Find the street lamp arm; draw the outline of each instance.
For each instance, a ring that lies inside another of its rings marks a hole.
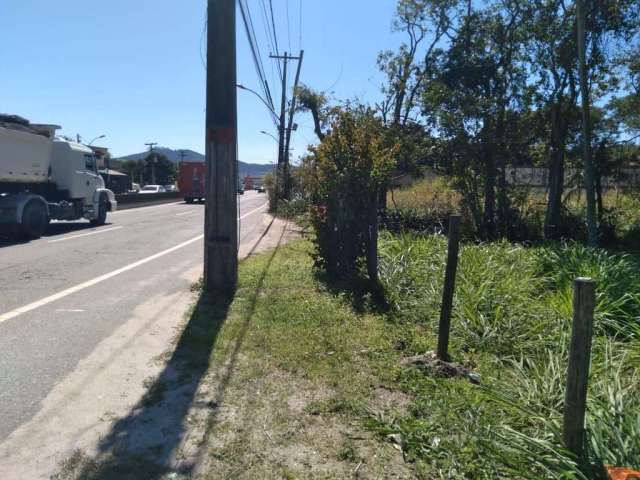
[[[277,143],[279,143],[279,141],[275,136],[270,133],[263,130],[262,130],[259,132],[270,137]]]
[[[259,94],[255,91],[241,84],[236,84],[237,88],[247,91],[254,94],[255,96],[259,98],[269,111],[274,117],[274,119],[277,119],[278,117],[275,112],[272,106]]]
[[[105,138],[107,136],[104,134],[95,138],[88,143],[88,146],[90,146],[97,140]]]

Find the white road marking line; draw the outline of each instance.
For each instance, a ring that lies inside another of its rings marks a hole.
[[[49,241],[46,243],[56,243],[74,239],[89,236],[121,229],[125,227],[122,226],[118,226],[105,229],[89,232],[89,233],[74,235],[58,239]]]
[[[195,214],[199,212],[190,211],[186,211],[188,212],[184,212],[176,214],[175,216],[183,216],[193,214]]]
[[[114,277],[162,257],[203,239],[205,235],[199,235],[187,241],[156,254],[133,263],[121,268],[72,287],[27,305],[1,315],[0,316],[0,323],[2,323],[16,317],[61,299],[110,279]]]
[[[167,255],[198,241],[203,239],[205,235],[199,235],[180,244],[158,253],[88,281],[77,285],[19,308],[0,315],[0,324],[18,316],[29,312],[66,297],[83,290],[91,287],[157,259]],[[265,204],[251,211],[240,217],[241,220],[261,210],[269,204]]]
[[[261,210],[268,205],[268,202],[259,207],[240,217],[238,218],[241,220]]]
[[[56,309],[56,312],[59,313],[81,313],[85,312],[85,310],[79,309]]]

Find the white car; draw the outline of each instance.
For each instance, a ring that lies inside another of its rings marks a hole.
[[[159,185],[146,185],[141,189],[139,193],[142,194],[147,194],[164,193],[167,191],[166,190],[163,186]]]

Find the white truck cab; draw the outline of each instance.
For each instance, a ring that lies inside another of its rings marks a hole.
[[[62,137],[55,137],[55,130],[61,128],[54,125],[36,125],[18,117],[0,116],[0,230],[14,231],[28,238],[38,238],[44,233],[50,220],[73,220],[85,218],[95,225],[102,225],[106,222],[107,213],[116,209],[117,205],[113,192],[105,188],[104,182],[98,171],[95,156],[90,148]]]

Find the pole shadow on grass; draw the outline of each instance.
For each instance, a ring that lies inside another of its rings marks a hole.
[[[286,228],[283,229],[278,242],[260,276],[254,291],[250,295],[246,312],[240,320],[241,324],[239,333],[234,339],[230,354],[219,372],[213,400],[199,406],[196,396],[199,387],[209,368],[211,357],[219,332],[225,321],[233,301],[233,297],[201,295],[163,371],[148,387],[148,391],[127,416],[118,420],[107,434],[99,443],[96,460],[78,459],[77,466],[72,458],[57,478],[64,479],[68,478],[93,480],[156,479],[173,472],[188,476],[194,468],[193,462],[176,467],[173,458],[186,433],[187,415],[193,406],[211,409],[202,445],[195,458],[199,458],[215,423],[218,408],[224,400],[226,389],[233,375],[239,354],[254,314],[259,296],[272,263],[280,247]],[[69,469],[72,474],[67,474],[64,469]],[[251,251],[257,248],[258,241]]]

